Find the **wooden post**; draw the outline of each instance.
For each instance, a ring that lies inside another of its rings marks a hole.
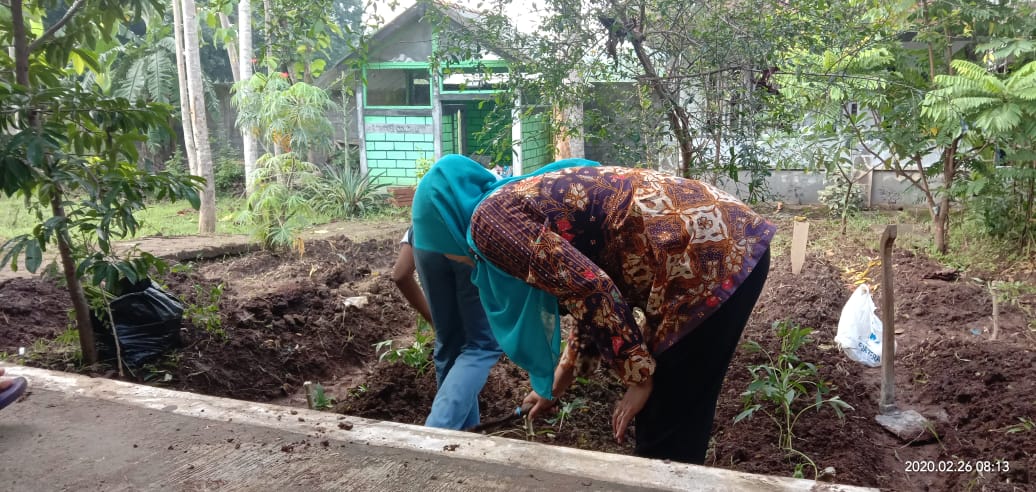
[[[992,305],[992,318],[993,330],[991,340],[997,340],[999,332],[999,318],[998,285],[998,281],[992,281],[989,285],[989,290],[991,295]]]
[[[809,226],[809,222],[796,218],[793,227],[793,235],[791,249],[791,253],[792,273],[797,276],[801,270],[805,260]]]
[[[881,363],[882,375],[879,408],[880,413],[885,414],[895,411],[894,366],[895,328],[894,324],[895,310],[892,259],[893,244],[897,235],[897,225],[887,225],[881,237],[880,243],[882,259],[882,320],[883,326]]]

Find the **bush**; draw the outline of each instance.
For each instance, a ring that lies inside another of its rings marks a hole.
[[[214,182],[217,192],[221,194],[239,194],[243,192],[245,183],[244,165],[242,160],[237,157],[232,149],[223,149],[219,153],[214,161]]]
[[[320,174],[310,186],[311,200],[311,205],[314,210],[331,218],[342,218],[359,216],[376,208],[380,204],[385,202],[386,198],[383,189],[388,184],[375,182],[373,177],[368,173],[362,174],[347,168],[332,164],[323,168]]]
[[[864,202],[861,186],[857,185],[853,185],[851,191],[849,189],[849,183],[843,176],[835,176],[829,177],[829,184],[818,192],[818,199],[822,204],[826,206],[832,218],[839,218],[845,216],[853,216],[862,209]],[[850,194],[848,204],[846,201],[846,196],[847,190]]]

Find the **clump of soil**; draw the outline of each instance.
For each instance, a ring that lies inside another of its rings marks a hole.
[[[923,256],[898,249],[894,258],[897,338],[896,395],[899,407],[921,411],[933,424],[930,432],[911,443],[901,442],[876,423],[881,370],[849,361],[833,342],[840,312],[852,289],[836,265],[840,257],[810,256],[802,273],[792,276],[788,258],[775,254],[768,282],[742,339],[758,341],[770,353],[780,349],[772,324],[783,319],[814,329],[813,340],[799,352],[853,409],[841,420],[829,409],[805,411],[795,425],[794,448],[809,457],[819,469],[834,468],[834,482],[901,490],[930,489],[1031,490],[1036,468],[1036,430],[1025,426],[1036,418],[1036,341],[1024,313],[1014,306],[1002,305],[998,340],[991,340],[991,300],[986,286],[965,276],[931,275],[945,268]],[[419,374],[416,368],[379,361],[373,345],[391,338],[404,345],[411,343],[416,318],[387,276],[396,254],[397,234],[357,243],[342,237],[308,242],[305,256],[264,252],[182,265],[160,282],[189,305],[202,306],[220,284],[218,329],[185,322],[183,349],[132,376],[189,391],[251,400],[301,404],[299,389],[305,380],[322,382],[336,402],[335,412],[421,425],[436,393],[433,367]],[[741,398],[752,377],[746,367],[764,362],[763,355],[741,349],[734,355],[719,403],[707,465],[749,472],[788,476],[806,460],[779,448],[776,425],[761,413],[735,424],[732,419],[745,408]],[[561,400],[564,415],[526,427],[516,419],[486,433],[613,453],[632,454],[632,439],[622,446],[613,441],[609,422],[614,402],[621,397],[623,388],[603,373],[577,384]],[[67,294],[47,280],[37,278],[0,281],[0,351],[11,354],[39,338],[53,338],[67,326]],[[494,368],[480,398],[483,421],[508,416],[529,390],[526,374],[504,358]],[[1007,470],[951,473],[907,473],[907,462],[914,460],[986,462],[1007,461]],[[346,303],[346,299],[366,295],[366,304]],[[811,479],[814,470],[807,464],[802,472]],[[874,302],[880,306],[883,293],[877,290]],[[27,362],[46,365],[45,358]],[[837,255],[861,255],[857,250]]]

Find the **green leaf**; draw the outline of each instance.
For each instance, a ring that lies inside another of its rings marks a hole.
[[[26,269],[30,272],[35,273],[42,263],[43,258],[41,249],[38,241],[34,240],[26,241],[25,250],[25,259]]]

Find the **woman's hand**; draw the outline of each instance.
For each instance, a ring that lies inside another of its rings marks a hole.
[[[543,397],[534,391],[530,391],[523,401],[522,407],[531,407],[528,413],[529,417],[533,419],[541,416],[555,405],[557,400],[568,390],[574,380],[574,366],[570,366],[558,365],[555,370],[554,381],[552,389],[554,399],[552,400]]]
[[[522,403],[522,409],[529,408],[528,413],[527,413],[530,419],[534,419],[542,416],[552,408],[555,404],[555,400],[553,400],[543,397],[534,391],[530,391],[528,395],[524,399]]]
[[[624,442],[626,430],[633,418],[642,410],[650,395],[653,387],[653,380],[650,375],[643,381],[635,385],[628,387],[623,397],[616,405],[612,419],[612,424],[615,437],[620,444]]]

